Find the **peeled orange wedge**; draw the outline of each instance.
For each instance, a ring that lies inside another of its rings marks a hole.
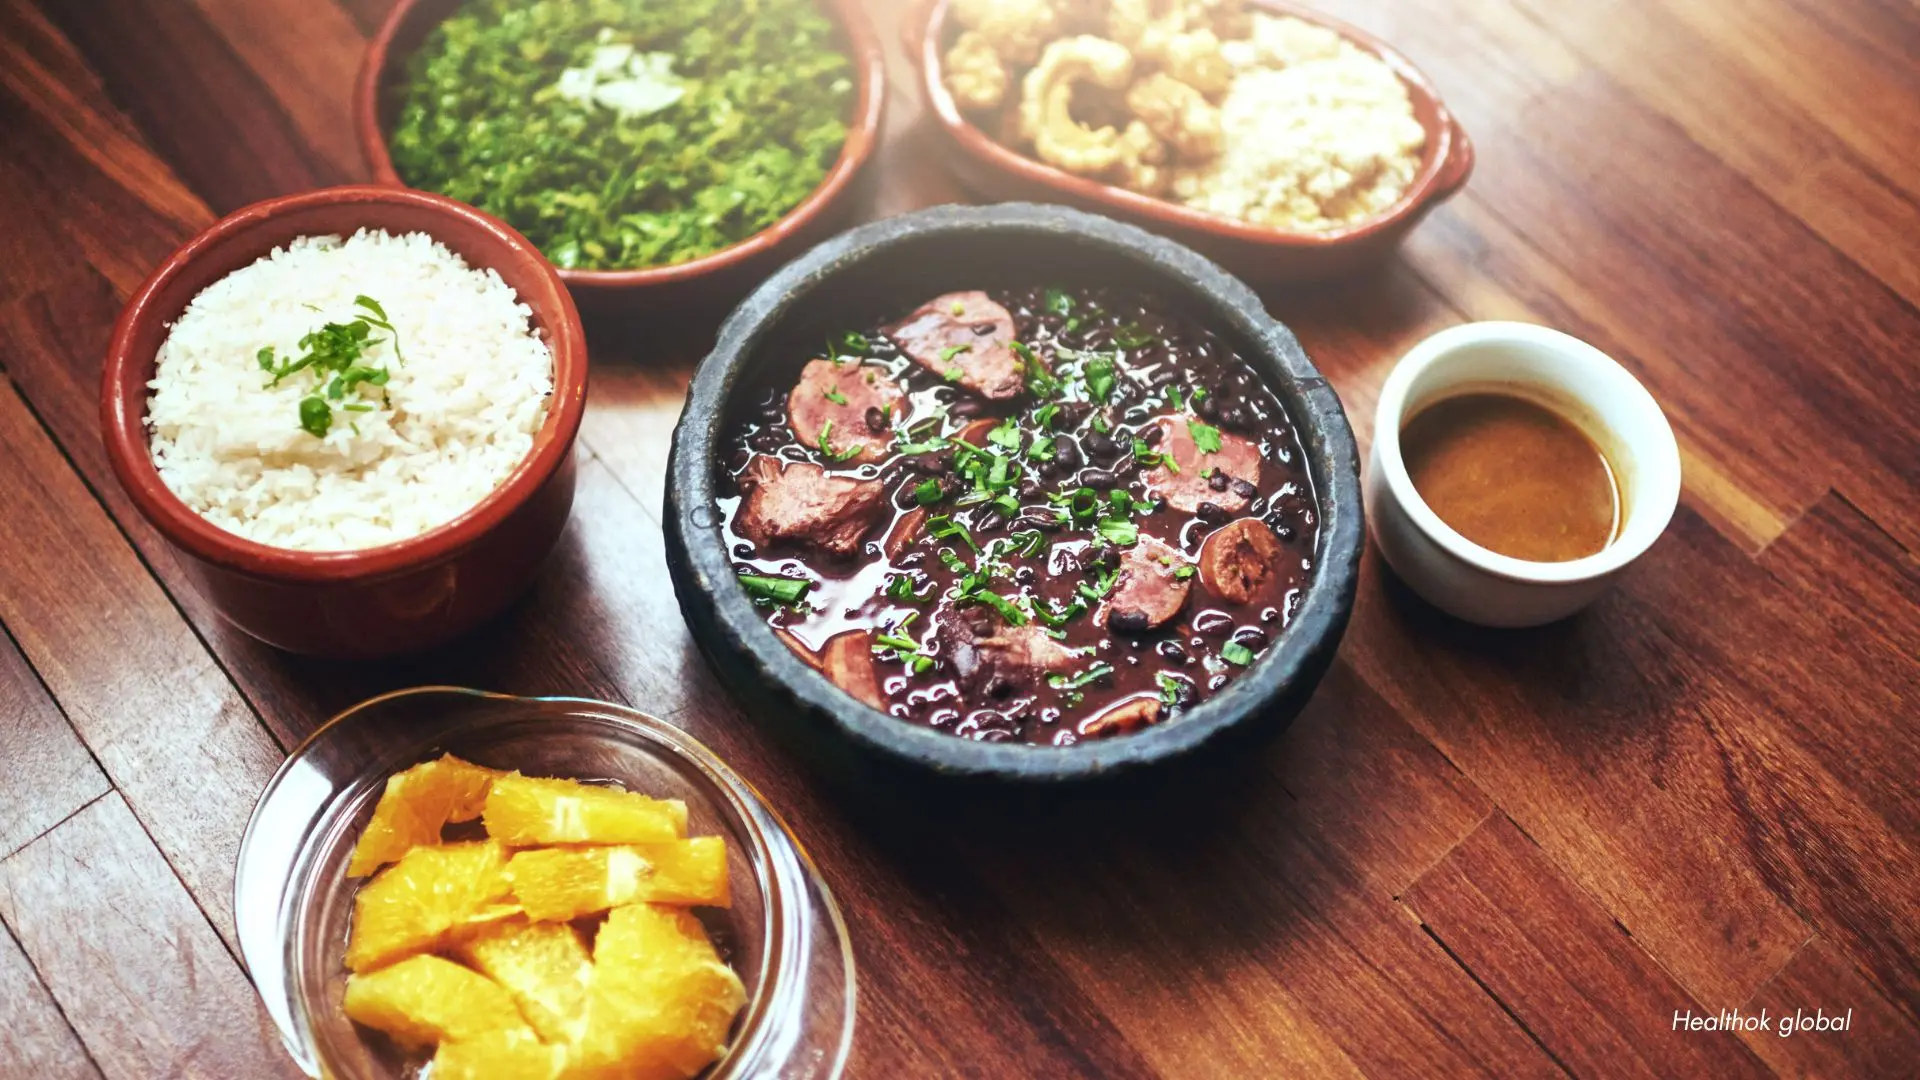
[[[586,1078],[622,1078],[626,1080],[687,1080],[722,1054],[733,1019],[747,1001],[738,976],[717,956],[703,926],[687,911],[662,905],[640,904],[614,908],[601,928],[594,947],[595,977],[590,999],[586,1032],[579,1045],[571,1075]]]
[[[567,922],[534,922],[523,916],[517,916],[468,935],[455,947],[453,955],[501,985],[542,1039],[561,1044],[576,1042],[584,1029],[586,1004],[593,973],[591,958],[579,931]]]
[[[509,893],[504,850],[491,840],[413,848],[401,860],[375,877],[355,895],[353,924],[345,959],[348,970],[363,973],[415,954],[434,951],[446,943],[456,930],[497,920],[514,912],[502,905]]]
[[[347,869],[348,876],[366,876],[385,864],[397,861],[415,846],[438,844],[445,824],[469,821],[479,816],[497,772],[471,764],[450,754],[412,767],[389,778],[373,815],[357,843]]]
[[[489,837],[513,847],[553,844],[618,844],[660,842],[684,838],[687,828],[687,808],[681,800],[660,800],[634,793],[567,780],[532,778],[514,775],[497,778],[486,797],[483,818]]]
[[[719,907],[729,906],[726,845],[721,837],[708,836],[662,843],[598,847],[554,847],[520,851],[509,859],[507,870],[514,897],[531,919],[567,921],[598,913],[620,905],[643,901]]]
[[[353,1021],[386,1033],[404,1047],[424,1047],[448,1040],[477,1038],[493,1032],[520,1029],[531,1035],[508,993],[485,976],[438,956],[421,954],[372,973],[350,975],[344,995],[344,1011]]]
[[[432,1062],[431,1080],[556,1080],[564,1074],[570,1054],[566,1047],[544,1043],[529,1030],[521,1028],[489,1032],[471,1038],[452,1040],[440,1044]]]

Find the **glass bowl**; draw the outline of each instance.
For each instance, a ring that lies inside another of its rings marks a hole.
[[[337,715],[294,752],[266,786],[241,841],[234,907],[241,951],[252,980],[296,1063],[310,1076],[357,1080],[414,1076],[421,1062],[347,1020],[341,1005],[347,976],[343,960],[354,894],[361,881],[345,876],[346,861],[391,774],[447,752],[484,766],[534,775],[617,782],[631,791],[686,801],[691,835],[722,835],[728,843],[733,906],[698,911],[749,994],[724,1056],[702,1075],[707,1080],[839,1078],[851,1043],[856,1001],[854,965],[841,915],[810,859],[758,793],[692,737],[657,718],[612,703],[570,698],[521,698],[450,687],[422,687],[376,697]]]

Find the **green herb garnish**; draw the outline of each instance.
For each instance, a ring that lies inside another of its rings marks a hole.
[[[860,447],[856,445],[844,451],[836,451],[832,449],[829,440],[830,433],[833,427],[833,420],[827,420],[823,424],[817,440],[818,449],[822,455],[832,462],[839,462],[847,460],[859,453]]]
[[[928,518],[927,523],[930,535],[938,539],[959,539],[977,554],[980,549],[968,530],[947,515],[939,515]]]
[[[1103,539],[1118,546],[1129,546],[1138,542],[1139,536],[1137,525],[1129,520],[1118,518],[1104,518],[1096,525],[1096,530]]]
[[[1050,402],[1037,409],[1034,415],[1036,426],[1042,429],[1048,429],[1052,427],[1053,422],[1060,410],[1060,405]]]
[[[843,395],[834,390],[823,391],[823,396],[830,402],[837,405],[843,405],[847,404],[847,398]]]
[[[963,599],[991,606],[1011,625],[1025,625],[1028,621],[1027,615],[1014,604],[996,593],[985,589],[975,588],[964,595]]]
[[[926,478],[914,487],[914,496],[917,503],[922,506],[932,505],[940,501],[944,494],[943,485],[935,478]]]
[[[323,437],[329,432],[332,420],[331,409],[325,400],[318,396],[308,396],[299,402],[299,414],[300,426],[306,431],[316,437]]]
[[[840,28],[811,0],[676,0],[672,3],[562,0],[469,0],[425,36],[400,78],[389,152],[404,184],[451,196],[507,220],[563,269],[613,269],[671,265],[716,252],[766,229],[817,190],[842,150],[854,93],[854,68],[838,43]]]
[[[1159,339],[1154,335],[1148,333],[1133,322],[1127,322],[1117,329],[1114,335],[1114,343],[1125,349],[1137,349],[1156,343]]]
[[[1048,680],[1049,685],[1057,689],[1073,690],[1081,688],[1101,678],[1113,673],[1113,667],[1105,661],[1098,661],[1084,671],[1070,677],[1059,674],[1049,675]]]
[[[934,594],[930,588],[924,595],[916,591],[912,580],[907,574],[897,574],[890,576],[885,593],[890,599],[907,603],[924,603],[932,599]]]
[[[1043,398],[1056,396],[1060,388],[1060,381],[1054,378],[1030,347],[1020,342],[1011,342],[1011,349],[1021,361],[1026,388],[1033,396]]]
[[[1218,429],[1197,419],[1189,419],[1188,424],[1189,432],[1197,448],[1204,453],[1218,453],[1222,447],[1221,435]]]
[[[1074,304],[1073,299],[1061,289],[1050,287],[1045,290],[1044,301],[1045,310],[1052,314],[1064,316],[1069,314],[1073,310]]]
[[[1103,356],[1097,356],[1088,360],[1085,366],[1084,376],[1090,397],[1104,404],[1110,399],[1115,383],[1115,367],[1113,359]]]
[[[809,580],[770,576],[743,574],[737,578],[747,593],[756,600],[789,606],[798,603],[813,583]]]
[[[1223,645],[1220,651],[1220,655],[1225,661],[1243,667],[1251,664],[1254,659],[1254,654],[1251,649],[1237,642],[1229,642]]]
[[[353,302],[368,312],[344,323],[327,323],[303,336],[299,342],[301,356],[280,361],[271,345],[256,352],[256,365],[271,377],[267,388],[272,388],[297,373],[311,370],[321,382],[319,392],[303,398],[297,407],[300,427],[316,437],[324,437],[332,427],[332,411],[328,401],[341,401],[364,386],[383,387],[389,380],[389,371],[360,362],[370,348],[391,339],[396,358],[404,363],[397,332],[379,303],[362,294]],[[375,327],[387,331],[389,338],[373,337]]]
[[[1176,706],[1179,702],[1181,689],[1183,685],[1182,681],[1162,671],[1156,677],[1160,692],[1160,700],[1163,705],[1170,707]]]
[[[939,352],[939,361],[944,364],[951,362],[955,356],[972,351],[972,346],[968,344],[960,344],[942,348]]]

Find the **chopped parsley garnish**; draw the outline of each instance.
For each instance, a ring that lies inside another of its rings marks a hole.
[[[840,335],[837,343],[841,351],[857,355],[864,355],[871,347],[871,343],[863,334],[853,331],[846,331]]]
[[[942,348],[938,354],[940,362],[944,364],[950,362],[958,355],[972,351],[972,346],[968,344],[959,344]]]
[[[1185,405],[1181,387],[1177,384],[1169,384],[1166,389],[1166,396],[1169,406],[1176,411],[1184,411]]]
[[[1136,543],[1139,538],[1138,526],[1130,520],[1109,517],[1101,520],[1097,526],[1097,532],[1105,540],[1118,546],[1128,546]]]
[[[369,296],[358,295],[353,303],[366,312],[345,323],[327,323],[303,336],[298,344],[304,355],[279,361],[272,346],[262,347],[256,354],[256,364],[271,377],[268,388],[274,387],[298,372],[310,370],[320,379],[316,392],[301,399],[298,406],[299,427],[316,437],[324,437],[332,428],[332,409],[329,402],[342,402],[348,394],[361,393],[364,386],[385,387],[391,374],[383,367],[374,367],[361,362],[367,350],[390,339],[397,361],[405,363],[398,335],[382,306]],[[377,328],[387,331],[388,338],[373,337],[371,332]],[[354,412],[370,411],[371,407],[344,406]]]
[[[1009,417],[989,432],[986,438],[990,443],[1017,452],[1021,444],[1021,431],[1015,419]]]
[[[1160,692],[1160,700],[1162,704],[1171,707],[1178,705],[1181,697],[1184,684],[1181,680],[1162,671],[1156,677]]]
[[[1055,674],[1048,677],[1048,684],[1056,689],[1075,690],[1085,686],[1101,678],[1112,674],[1114,669],[1106,661],[1098,661],[1084,671],[1070,677],[1062,674]]]
[[[1080,521],[1090,520],[1098,513],[1099,505],[1098,494],[1090,487],[1082,486],[1070,492],[1057,493],[1049,496],[1049,500],[1061,509],[1065,523],[1070,525]]]
[[[1056,440],[1050,436],[1037,436],[1027,449],[1026,456],[1030,459],[1040,461],[1052,460],[1055,456],[1055,446]]]
[[[941,540],[958,538],[977,554],[981,550],[968,530],[947,515],[929,517],[927,522],[930,535]]]
[[[1060,627],[1087,611],[1087,604],[1082,600],[1077,598],[1064,609],[1059,611],[1053,610],[1050,604],[1035,603],[1033,607],[1035,617],[1052,627]]]
[[[1137,349],[1156,343],[1159,339],[1154,335],[1146,332],[1135,323],[1129,322],[1119,327],[1114,334],[1114,342],[1124,349]]]
[[[1184,565],[1174,569],[1173,576],[1177,579],[1186,579],[1192,577],[1197,572],[1195,567],[1191,565]]]
[[[1044,544],[1045,540],[1044,534],[1037,530],[1027,530],[1011,533],[1010,539],[1014,546],[1009,549],[1014,554],[1024,557],[1030,557],[1036,554]]]
[[[934,598],[933,590],[929,589],[924,595],[915,591],[913,580],[907,574],[895,574],[890,577],[885,593],[890,599],[907,603],[924,603]]]
[[[1036,426],[1044,430],[1052,427],[1053,422],[1060,410],[1060,405],[1050,402],[1037,410],[1034,415],[1034,419]]]
[[[847,404],[847,398],[843,395],[834,390],[827,390],[822,393],[827,400],[837,405],[843,405]]]
[[[906,442],[896,442],[895,451],[900,454],[909,455],[914,455],[942,450],[947,448],[950,444],[947,439],[940,437],[935,437],[918,443]],[[896,438],[905,438],[904,433]]]
[[[1129,513],[1133,505],[1131,497],[1127,492],[1119,489],[1115,489],[1110,492],[1109,500],[1113,516],[1124,516]]]
[[[1011,625],[1024,625],[1028,620],[1026,615],[1015,604],[994,592],[981,588],[975,588],[965,594],[963,598],[992,607]]]
[[[741,574],[738,579],[741,585],[750,596],[757,600],[790,606],[799,602],[813,583],[809,580],[747,574]]]
[[[1218,453],[1222,447],[1221,435],[1218,429],[1197,419],[1189,419],[1188,424],[1189,432],[1197,448],[1204,453]]]
[[[1254,654],[1251,649],[1237,642],[1230,641],[1223,645],[1220,651],[1220,656],[1228,662],[1243,667],[1251,664],[1254,659]]]
[[[944,490],[939,480],[932,478],[928,478],[921,481],[914,489],[914,497],[919,505],[926,506],[934,504],[940,501],[944,494]]]
[[[1074,304],[1072,297],[1061,289],[1050,287],[1045,290],[1044,300],[1045,308],[1049,313],[1064,316],[1069,314],[1073,310]]]
[[[1110,399],[1115,383],[1115,365],[1111,358],[1103,356],[1095,356],[1087,361],[1084,370],[1084,377],[1090,396],[1101,403],[1106,403]]]
[[[1133,455],[1137,461],[1148,467],[1164,465],[1172,472],[1178,473],[1180,469],[1171,454],[1156,451],[1142,439],[1136,438],[1132,442]]]
[[[1111,591],[1117,579],[1117,575],[1112,572],[1103,570],[1097,573],[1093,582],[1083,582],[1077,588],[1079,594],[1094,602],[1101,600]]]
[[[859,453],[860,447],[856,445],[844,451],[836,451],[832,449],[829,438],[833,425],[833,420],[827,420],[823,424],[817,440],[818,448],[821,454],[832,462],[839,462],[847,460]]]
[[[948,548],[942,547],[937,549],[937,553],[943,564],[950,570],[956,573],[967,573],[971,570],[967,563]]]
[[[1056,396],[1060,388],[1060,381],[1054,378],[1030,347],[1015,340],[1010,347],[1021,362],[1027,391],[1034,396],[1042,398]]]

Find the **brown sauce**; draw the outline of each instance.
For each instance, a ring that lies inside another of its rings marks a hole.
[[[1448,398],[1422,409],[1402,428],[1401,453],[1417,493],[1443,521],[1474,543],[1506,556],[1535,562],[1564,562],[1586,557],[1605,549],[1618,533],[1621,501],[1614,471],[1603,451],[1574,423],[1548,407],[1509,393],[1479,392]]]

